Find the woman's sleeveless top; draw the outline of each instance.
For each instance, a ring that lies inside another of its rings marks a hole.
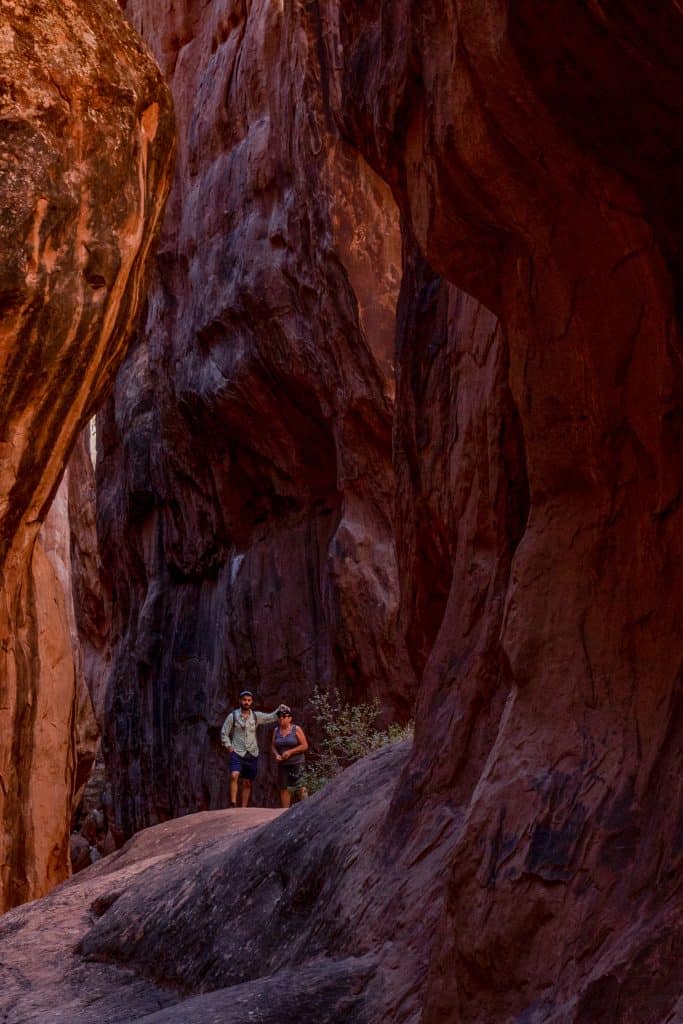
[[[296,734],[296,728],[293,724],[290,731],[287,735],[281,734],[279,725],[275,727],[274,738],[274,744],[277,751],[280,755],[285,751],[293,748],[299,745],[299,741]],[[285,764],[293,764],[305,762],[305,757],[302,751],[287,758]]]

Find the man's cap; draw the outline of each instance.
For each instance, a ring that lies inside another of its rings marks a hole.
[[[239,693],[239,697],[241,698],[245,696],[249,696],[253,698],[254,695],[252,691],[248,689],[245,689]]]

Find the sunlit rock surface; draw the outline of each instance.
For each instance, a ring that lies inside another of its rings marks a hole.
[[[173,145],[170,100],[150,59],[112,3],[52,3],[40,0],[2,1],[0,11],[0,426],[0,910],[44,892],[66,875],[71,797],[75,771],[74,722],[75,677],[66,599],[53,567],[35,538],[51,503],[77,431],[105,393],[120,362],[141,297],[143,264],[167,194]]]
[[[55,573],[63,594],[66,619],[73,658],[75,689],[73,720],[76,765],[73,783],[73,804],[78,804],[93,764],[99,743],[99,733],[89,689],[83,672],[83,652],[75,615],[72,583],[75,577],[73,571],[71,525],[69,511],[69,495],[71,488],[70,467],[74,462],[73,456],[63,476],[40,532],[39,541]]]

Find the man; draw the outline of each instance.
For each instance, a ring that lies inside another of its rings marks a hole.
[[[259,751],[256,730],[258,725],[274,723],[278,718],[278,712],[284,705],[269,713],[254,711],[252,707],[253,703],[253,693],[249,690],[244,690],[239,694],[240,707],[232,711],[226,718],[221,730],[221,742],[230,754],[230,807],[237,807],[238,782],[241,776],[242,782],[241,807],[246,808],[249,804],[252,783],[257,773]]]

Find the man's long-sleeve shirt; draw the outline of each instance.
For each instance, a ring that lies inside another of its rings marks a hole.
[[[247,753],[257,757],[259,752],[256,731],[258,725],[271,724],[277,721],[277,710],[269,713],[250,710],[246,719],[243,718],[241,709],[237,708],[227,716],[221,730],[221,741],[224,746],[231,747],[238,755],[243,757]]]

